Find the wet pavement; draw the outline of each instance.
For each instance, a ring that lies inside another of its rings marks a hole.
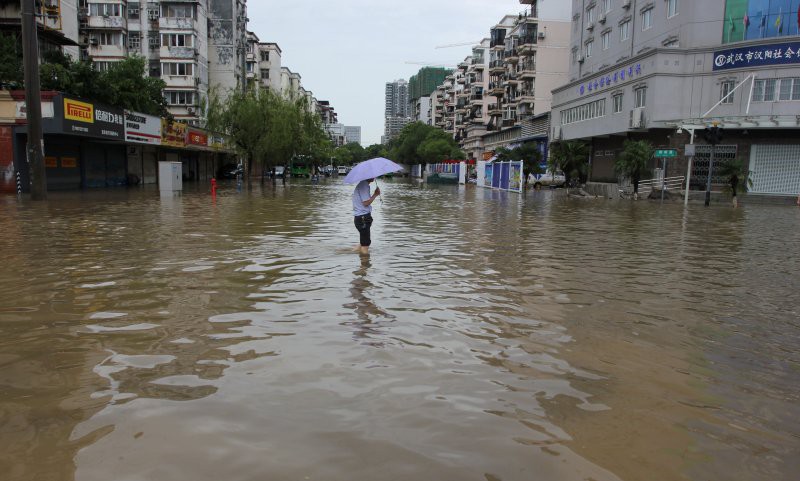
[[[775,206],[711,207],[565,199],[562,192],[501,193],[460,186],[425,186],[402,180],[382,183],[383,201],[375,201],[372,253],[366,258],[351,251],[358,239],[350,214],[350,188],[331,178],[317,185],[300,182],[242,190],[224,183],[215,202],[203,188],[190,187],[180,198],[162,198],[152,188],[52,194],[45,204],[0,197],[0,433],[0,477],[4,480],[409,480],[790,480],[800,471],[800,208]]]

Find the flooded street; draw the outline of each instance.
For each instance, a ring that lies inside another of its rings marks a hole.
[[[302,181],[239,192],[227,183],[214,203],[204,188],[164,200],[153,189],[51,194],[47,203],[18,202],[14,197],[0,197],[0,445],[0,477],[5,481],[481,480],[485,481],[636,480],[791,480],[800,469],[800,208],[775,206],[711,207],[565,199],[559,192],[528,192],[524,196],[460,186],[423,186],[407,181],[382,182],[383,200],[374,203],[373,245],[369,258],[351,252],[359,237],[351,218],[351,187],[331,178],[315,186]]]

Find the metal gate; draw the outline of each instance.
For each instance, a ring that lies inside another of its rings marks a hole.
[[[702,190],[706,187],[711,151],[711,145],[695,145],[696,153],[693,161],[692,170],[691,186]],[[717,145],[715,151],[714,167],[712,174],[712,184],[718,185],[722,184],[726,184],[728,179],[719,176],[720,166],[725,162],[731,159],[735,159],[737,155],[737,145]]]
[[[752,186],[749,190],[754,193],[769,194],[797,195],[800,191],[800,145],[753,145],[751,151],[750,167]]]

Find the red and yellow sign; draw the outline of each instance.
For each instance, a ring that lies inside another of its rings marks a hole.
[[[77,158],[73,157],[62,157],[61,160],[61,167],[64,168],[73,168],[77,167]]]
[[[162,119],[162,145],[174,147],[185,147],[187,135],[187,125],[179,122],[170,122],[166,119]]]
[[[208,136],[206,133],[196,130],[190,129],[188,134],[187,141],[188,144],[193,145],[204,146],[204,147],[208,146]]]
[[[93,104],[82,102],[64,97],[64,118],[68,120],[89,123],[94,123],[94,109]]]
[[[58,166],[57,157],[51,156],[47,156],[44,158],[45,166],[45,167],[50,168],[57,168]]]

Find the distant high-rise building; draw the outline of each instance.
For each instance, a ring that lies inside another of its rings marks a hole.
[[[424,67],[418,71],[418,73],[410,78],[408,83],[409,87],[409,100],[412,104],[422,97],[430,96],[435,89],[444,82],[446,77],[453,72],[452,70],[439,67]]]
[[[345,135],[346,143],[361,143],[361,126],[345,126]]]
[[[385,90],[385,132],[384,137],[385,143],[396,137],[405,125],[410,122],[411,113],[409,99],[408,82],[402,79],[391,82],[387,82]]]

